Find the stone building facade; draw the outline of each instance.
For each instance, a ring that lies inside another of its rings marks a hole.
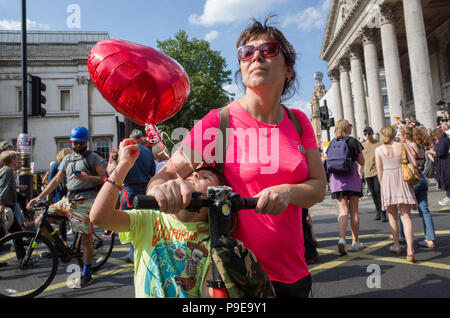
[[[322,145],[322,136],[320,116],[320,112],[319,108],[324,105],[320,105],[320,100],[325,96],[326,92],[325,86],[322,81],[324,75],[320,72],[314,73],[314,78],[316,82],[314,89],[313,95],[310,100],[311,110],[311,114],[310,118],[314,131],[318,145]]]
[[[28,117],[28,132],[33,136],[33,149],[32,160],[37,171],[48,169],[49,163],[54,160],[58,151],[64,147],[69,146],[69,134],[72,127],[79,126],[84,126],[89,129],[91,137],[89,149],[99,151],[106,159],[117,142],[117,122],[124,122],[123,116],[115,111],[101,95],[92,83],[88,72],[87,61],[90,49],[99,41],[110,38],[107,32],[29,31],[27,35],[27,53],[28,59],[27,68],[28,74],[39,76],[47,88],[43,94],[48,101],[43,106],[47,112],[46,116],[40,118]],[[0,31],[0,140],[7,140],[16,145],[17,136],[22,132],[22,98],[21,35],[20,31]]]
[[[349,120],[356,129],[355,135],[362,138],[365,125],[371,125],[376,132],[388,124],[394,124],[398,118],[414,116],[426,127],[434,128],[437,124],[436,120],[439,109],[437,104],[450,104],[450,15],[450,2],[446,0],[332,0],[321,51],[321,59],[328,62],[328,75],[331,80],[331,100],[329,104],[335,117],[335,122],[342,118]],[[385,88],[381,87],[380,74],[385,77]]]

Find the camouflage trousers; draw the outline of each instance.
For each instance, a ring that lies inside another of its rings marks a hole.
[[[228,292],[230,298],[275,298],[275,293],[271,281],[260,265],[255,255],[239,241],[228,236],[221,235],[219,246],[212,249],[211,256],[214,261]]]

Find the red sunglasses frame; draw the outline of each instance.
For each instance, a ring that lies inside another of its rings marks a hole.
[[[253,58],[255,51],[259,50],[261,56],[265,58],[267,58],[274,57],[278,55],[280,50],[280,43],[276,41],[270,41],[268,42],[262,43],[262,44],[257,47],[256,47],[252,45],[246,45],[242,46],[237,49],[237,56],[239,61],[248,61]],[[274,44],[276,49],[274,53],[267,54],[263,49],[264,45],[268,45],[269,43],[269,45]],[[246,57],[248,58],[241,58],[241,50],[245,48],[252,48],[252,50],[251,54]]]

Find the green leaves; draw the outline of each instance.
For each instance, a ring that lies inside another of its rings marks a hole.
[[[157,46],[160,51],[176,60],[184,68],[188,75],[190,80],[190,94],[187,102],[179,112],[171,118],[158,125],[159,131],[165,131],[170,135],[174,128],[183,127],[189,130],[194,126],[194,120],[199,120],[208,113],[211,109],[223,107],[231,101],[228,93],[222,89],[223,85],[231,83],[231,71],[226,69],[227,66],[225,60],[218,51],[211,50],[209,42],[194,38],[189,41],[187,33],[183,30],[179,30],[174,37],[164,41],[157,41]]]

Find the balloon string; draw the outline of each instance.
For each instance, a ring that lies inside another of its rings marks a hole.
[[[124,203],[124,198],[126,198],[127,206],[128,208],[132,208],[133,206],[134,205],[129,203],[128,193],[126,189],[123,189],[122,196],[120,204],[119,211],[122,211],[123,201]]]
[[[142,140],[146,140],[148,145],[152,147],[158,143],[166,157],[169,158],[168,161],[178,178],[183,178],[179,174],[175,165],[166,149],[167,149],[162,141],[164,140],[163,136],[168,136],[167,133],[163,132],[160,133],[156,126],[153,124],[145,124],[145,131],[147,136],[136,140],[136,142],[141,142]],[[185,152],[178,150],[183,157],[189,165],[194,172],[195,170],[189,158],[186,158]],[[113,154],[119,146],[113,148],[110,154],[108,162],[108,166],[110,165]],[[128,195],[125,189],[125,193],[127,200],[127,206],[130,207],[128,200]],[[176,146],[169,138],[167,139],[173,144],[171,145]],[[108,177],[110,176],[109,171],[107,171]]]
[[[165,155],[169,158],[168,162],[170,163],[178,178],[182,178],[179,174],[176,168],[174,163],[171,159],[171,157],[166,150],[166,146],[162,143],[163,137],[161,136],[168,135],[164,132],[160,133],[156,126],[153,124],[145,124],[145,129],[147,137],[147,141],[150,146],[155,146],[153,145],[159,144],[161,148]]]
[[[186,155],[181,149],[176,152],[178,152],[182,155],[185,160],[189,165],[193,172],[196,169],[194,168],[190,159],[186,157]],[[167,140],[171,143],[173,147],[177,147],[176,146],[170,138],[169,139],[168,134],[163,131],[160,133],[161,137],[166,136],[168,137]],[[164,153],[169,159],[170,162],[171,160],[171,156],[165,151],[165,147],[161,146],[162,149]],[[171,163],[174,170],[175,171],[177,171],[172,161]],[[180,177],[178,173],[176,173],[178,177],[182,178]]]

